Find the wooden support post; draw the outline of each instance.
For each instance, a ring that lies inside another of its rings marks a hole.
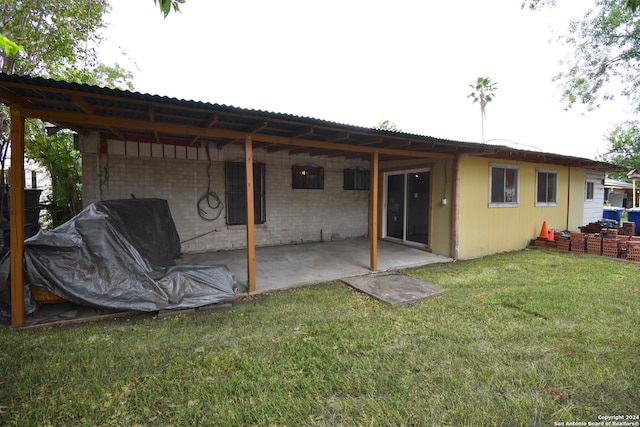
[[[371,161],[370,182],[370,196],[369,219],[370,252],[370,270],[377,271],[377,261],[378,253],[377,248],[378,226],[378,181],[379,159],[378,151],[376,150],[372,155]]]
[[[453,179],[451,203],[452,227],[452,240],[451,257],[456,260],[458,259],[459,249],[459,210],[460,202],[459,198],[460,190],[459,167],[460,157],[458,154],[453,161],[453,168],[452,179]]]
[[[246,228],[247,236],[247,276],[249,291],[253,293],[256,289],[256,268],[255,245],[255,225],[254,202],[254,190],[253,167],[252,140],[251,136],[247,135],[245,139],[245,160],[246,182],[246,218],[247,224]]]
[[[24,118],[19,110],[12,107],[10,111],[11,121],[10,133],[11,137],[11,164],[9,181],[10,185],[9,199],[10,209],[10,265],[11,287],[11,324],[15,327],[23,326],[24,318],[23,260],[24,254],[24,159]]]

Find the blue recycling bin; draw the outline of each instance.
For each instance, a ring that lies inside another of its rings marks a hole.
[[[635,223],[635,233],[636,235],[640,234],[640,208],[632,208],[627,210],[628,214],[628,220]]]
[[[603,218],[606,219],[614,220],[616,221],[618,225],[620,225],[622,214],[624,210],[624,208],[614,207],[605,207],[603,211]]]

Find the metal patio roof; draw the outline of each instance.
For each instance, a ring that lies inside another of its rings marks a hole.
[[[369,158],[374,151],[378,151],[381,160],[416,158],[450,158],[464,154],[477,156],[608,170],[621,170],[618,166],[590,159],[517,149],[507,146],[457,141],[400,132],[387,131],[342,124],[319,119],[160,96],[27,76],[0,74],[0,101],[19,110],[26,117],[38,118],[79,133],[98,132],[102,139],[115,139],[185,146],[199,146],[205,142],[221,148],[230,144],[243,144],[249,134],[256,148],[262,148],[268,152],[287,151],[292,154],[306,153],[312,156],[325,155],[330,157]]]

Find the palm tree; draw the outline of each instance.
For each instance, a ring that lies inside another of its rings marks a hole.
[[[486,106],[488,102],[492,101],[494,96],[493,92],[497,89],[497,83],[491,81],[491,79],[487,77],[478,77],[476,83],[469,85],[473,90],[473,92],[467,96],[472,99],[473,104],[477,102],[480,103],[482,131],[482,142],[484,142],[484,121],[486,118]]]

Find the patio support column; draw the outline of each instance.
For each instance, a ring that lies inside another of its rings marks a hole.
[[[378,181],[379,159],[379,155],[376,149],[372,154],[371,160],[370,185],[369,226],[370,248],[370,270],[377,271],[377,260],[378,256],[377,252],[378,222]]]
[[[245,160],[246,182],[246,221],[247,243],[247,276],[249,293],[256,290],[256,275],[255,242],[254,194],[253,164],[252,143],[252,139],[251,135],[247,135],[245,139]]]
[[[451,257],[456,260],[458,259],[459,249],[459,206],[460,202],[459,197],[459,189],[460,185],[459,174],[459,164],[460,156],[457,154],[453,161],[453,179],[452,192],[453,190],[451,211],[452,219],[452,232],[453,236],[452,241]]]
[[[19,327],[23,325],[24,319],[23,259],[24,255],[24,150],[24,118],[19,110],[11,107],[10,111],[11,121],[10,129],[11,143],[11,164],[9,181],[10,187],[9,197],[10,209],[10,259],[11,291],[11,323],[13,327]]]

